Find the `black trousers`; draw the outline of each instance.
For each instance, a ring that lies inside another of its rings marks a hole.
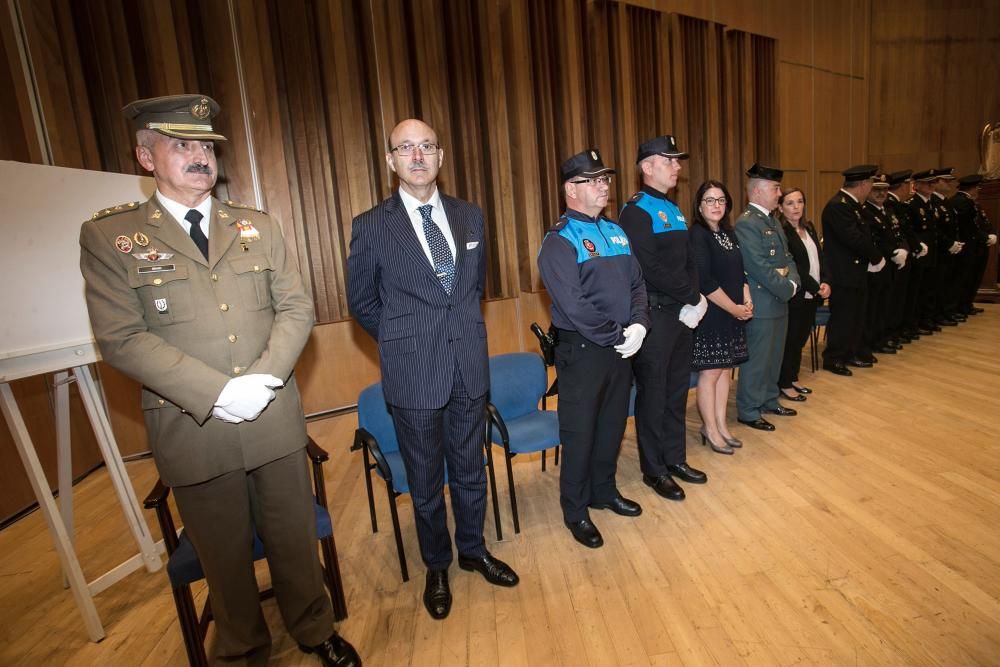
[[[643,474],[656,477],[667,474],[666,466],[686,462],[686,408],[690,379],[693,343],[693,331],[678,320],[680,306],[651,306],[651,327],[633,363],[637,392],[635,410],[636,427],[641,470]]]
[[[803,347],[808,339],[811,330],[815,322],[817,308],[822,299],[816,297],[811,299],[795,300],[788,303],[788,323],[783,358],[778,380],[779,388],[791,389],[793,382],[798,381]]]
[[[962,282],[959,255],[953,255],[945,251],[938,259],[935,281],[938,295],[937,306],[934,312],[936,319],[953,313],[957,310],[959,290],[958,285]]]
[[[484,452],[486,395],[473,399],[469,398],[456,363],[454,380],[449,402],[440,409],[405,409],[393,406],[391,412],[410,489],[422,558],[429,570],[447,569],[453,557],[444,497],[445,465],[447,461],[448,484],[455,521],[455,542],[460,556],[486,556],[483,534],[486,502],[486,479],[484,465]]]
[[[907,283],[903,319],[903,325],[906,330],[915,332],[921,322],[920,297],[925,271],[924,259],[915,259],[910,267]]]
[[[573,522],[589,518],[588,505],[609,502],[619,495],[615,481],[618,454],[628,415],[628,405],[632,376],[630,361],[622,358],[612,347],[600,347],[573,331],[559,330],[559,341],[555,350],[555,364],[559,386],[558,413],[563,454],[560,470],[560,501],[565,521]]]
[[[919,319],[921,323],[932,324],[938,316],[939,301],[938,266],[940,261],[939,257],[932,266],[925,266],[921,276],[918,298]]]
[[[893,276],[885,272],[895,270],[895,264],[888,261],[882,271],[869,275],[867,307],[863,340],[866,348],[870,350],[883,344],[886,337],[886,327]]]
[[[864,352],[862,341],[862,336],[864,329],[867,300],[867,285],[856,287],[833,285],[829,301],[831,314],[827,329],[827,345],[824,351],[824,364],[845,363]]]
[[[959,304],[963,313],[970,313],[978,292],[988,261],[988,249],[985,245],[973,249],[968,260],[968,273],[966,277],[966,282],[963,294]]]
[[[892,337],[897,337],[904,328],[905,307],[911,272],[910,262],[909,261],[900,269],[893,264],[887,265],[886,270],[892,271],[892,285],[889,296],[887,308],[886,333]]]

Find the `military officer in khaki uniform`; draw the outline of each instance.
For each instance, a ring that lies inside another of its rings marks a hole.
[[[267,546],[269,565],[280,612],[289,632],[305,651],[317,653],[327,665],[361,665],[355,650],[333,630],[333,614],[317,555],[312,494],[303,452],[307,439],[301,402],[292,371],[314,322],[313,306],[287,253],[279,226],[264,212],[216,199],[211,194],[218,174],[213,142],[226,139],[212,129],[212,119],[220,109],[214,100],[200,95],[183,95],[135,101],[123,110],[136,128],[138,163],[155,177],[157,193],[147,201],[117,206],[97,213],[81,229],[81,264],[92,327],[105,361],[143,384],[142,403],[150,446],[163,481],[173,489],[178,509],[205,570],[218,632],[217,651],[222,658],[246,657],[249,662],[265,662],[271,642],[259,604],[250,547],[254,525]]]

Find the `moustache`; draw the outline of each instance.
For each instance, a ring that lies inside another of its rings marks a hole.
[[[187,173],[193,173],[209,175],[213,174],[211,167],[206,164],[199,164],[195,163],[188,166],[186,170]]]

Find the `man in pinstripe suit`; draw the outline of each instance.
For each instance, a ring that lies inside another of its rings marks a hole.
[[[489,374],[485,324],[479,307],[485,285],[484,226],[482,212],[477,206],[439,193],[435,182],[444,157],[433,128],[412,118],[399,123],[391,133],[386,163],[399,179],[399,190],[379,205],[353,219],[348,272],[348,297],[351,314],[378,343],[383,389],[392,416],[411,491],[422,558],[428,568],[423,602],[434,619],[446,618],[452,606],[447,571],[453,558],[444,500],[444,466],[447,462],[460,568],[480,572],[492,585],[513,586],[520,580],[508,565],[488,554],[483,538],[486,498],[483,446]]]

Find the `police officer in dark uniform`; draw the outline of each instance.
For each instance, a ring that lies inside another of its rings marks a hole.
[[[997,235],[977,202],[983,175],[975,174],[959,178],[957,193],[949,200],[958,222],[960,240],[966,243],[960,256],[963,256],[964,274],[961,278],[962,286],[959,297],[959,312],[967,316],[981,313],[984,310],[973,305],[988,259],[988,248],[997,242]]]
[[[597,149],[587,149],[563,162],[560,169],[567,209],[544,238],[538,257],[539,271],[552,302],[551,317],[559,339],[554,352],[559,389],[558,412],[563,455],[560,476],[560,500],[565,522],[577,542],[595,549],[603,544],[602,536],[589,517],[588,507],[610,510],[622,516],[639,516],[641,505],[621,496],[616,484],[617,457],[626,424],[632,373],[629,359],[639,351],[649,327],[648,304],[643,275],[624,230],[604,215],[613,169],[604,166]]]
[[[888,175],[889,192],[885,204],[898,243],[908,254],[902,258],[902,263],[895,259],[897,269],[890,300],[892,310],[889,317],[889,329],[894,341],[900,344],[910,343],[919,338],[914,315],[915,299],[911,300],[915,293],[913,289],[913,266],[921,248],[914,235],[906,201],[912,196],[911,170],[901,170]]]
[[[954,180],[953,167],[944,167],[933,170],[935,176],[930,202],[933,207],[938,213],[936,228],[936,238],[939,254],[936,271],[936,279],[939,297],[934,319],[937,324],[944,326],[955,326],[967,318],[957,312],[959,284],[958,276],[961,262],[959,255],[965,246],[959,238],[958,225],[950,205],[947,202],[947,196],[951,194],[951,184]]]
[[[885,354],[897,354],[897,347],[889,344],[887,327],[890,308],[890,298],[895,277],[893,269],[896,265],[892,258],[899,256],[905,258],[905,250],[899,247],[890,225],[889,215],[884,206],[888,193],[888,180],[885,174],[877,174],[872,178],[873,184],[862,208],[862,216],[868,226],[873,242],[887,263],[883,271],[868,274],[868,297],[866,319],[863,339],[868,350]]]
[[[688,159],[688,153],[680,151],[673,135],[654,137],[639,146],[637,161],[640,167],[643,186],[624,207],[619,217],[619,223],[629,236],[634,254],[642,269],[649,301],[651,329],[633,363],[637,389],[635,411],[637,437],[643,481],[664,498],[683,501],[686,493],[670,476],[700,485],[708,480],[705,474],[686,463],[686,438],[685,417],[690,378],[693,338],[692,331],[707,310],[707,299],[699,293],[697,270],[684,217],[677,205],[667,198],[667,192],[675,186],[681,169],[680,161]]]
[[[822,213],[822,226],[824,237],[824,252],[831,276],[830,320],[828,324],[828,343],[824,353],[823,368],[839,375],[852,375],[848,365],[861,368],[869,368],[877,361],[864,344],[863,339],[867,299],[867,274],[884,270],[885,260],[872,240],[869,229],[862,216],[862,204],[872,187],[872,179],[878,168],[874,165],[860,165],[844,170],[845,185],[826,205]]]
[[[935,322],[933,315],[937,304],[936,267],[938,252],[935,229],[937,216],[930,203],[935,177],[933,169],[914,173],[913,178],[914,195],[908,203],[915,236],[924,252],[918,255],[914,267],[916,296],[917,328],[919,335],[931,335],[942,330]]]

